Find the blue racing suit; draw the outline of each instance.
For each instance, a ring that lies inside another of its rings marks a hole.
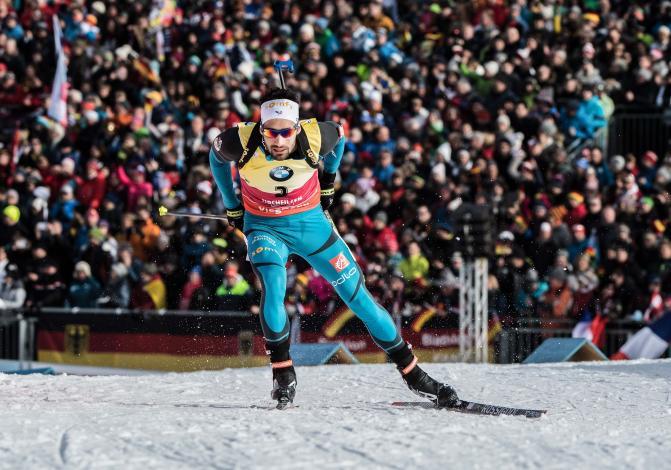
[[[287,159],[279,161],[272,158],[258,138],[254,142],[255,123],[242,123],[221,133],[214,141],[210,154],[211,170],[228,210],[241,205],[234,192],[231,173],[231,162],[237,162],[241,183],[241,192],[244,208],[244,233],[247,238],[249,260],[262,285],[260,317],[263,333],[269,349],[289,339],[289,321],[284,305],[286,289],[286,262],[291,253],[301,256],[329,281],[343,300],[364,323],[376,343],[388,354],[398,351],[405,345],[389,313],[375,301],[366,287],[363,273],[346,244],[339,235],[319,204],[319,187],[318,164],[323,161],[323,173],[335,174],[344,150],[345,138],[340,136],[339,126],[334,122],[301,121],[303,138],[297,140],[296,151]]]

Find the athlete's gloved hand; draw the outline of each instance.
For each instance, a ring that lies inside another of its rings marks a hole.
[[[226,209],[226,213],[227,219],[229,224],[235,228],[242,231],[243,229],[244,208],[241,204],[236,207],[231,209]]]
[[[321,193],[321,206],[323,210],[328,210],[334,201],[334,197],[335,191],[334,186],[336,175],[336,173],[331,173],[323,172],[320,179]]]

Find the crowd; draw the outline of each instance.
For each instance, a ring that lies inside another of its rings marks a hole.
[[[510,324],[520,317],[579,319],[587,314],[654,319],[664,308],[671,286],[671,153],[609,154],[604,137],[610,118],[619,107],[665,108],[671,104],[671,2],[638,0],[478,0],[268,1],[256,0],[178,1],[0,0],[0,211],[0,298],[5,308],[23,306],[119,307],[258,311],[260,288],[245,259],[245,242],[227,223],[198,219],[200,213],[222,213],[223,203],[212,182],[207,156],[213,137],[236,122],[259,120],[259,98],[277,83],[272,61],[290,56],[297,66],[286,84],[302,93],[301,115],[340,122],[349,138],[337,179],[337,198],[331,214],[341,234],[362,265],[371,292],[396,316],[411,316],[429,305],[443,315],[453,315],[458,299],[458,270],[463,260],[456,245],[453,212],[463,202],[487,203],[492,209],[497,233],[489,280],[491,308]],[[289,266],[287,307],[290,312],[327,314],[337,305],[331,286],[298,257]],[[68,59],[67,123],[57,123],[46,115],[56,63],[51,16],[58,15],[64,33],[63,47]],[[195,215],[187,218],[157,217],[159,205]]]

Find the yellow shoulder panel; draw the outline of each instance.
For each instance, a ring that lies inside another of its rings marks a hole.
[[[312,162],[313,164],[317,164],[319,160],[319,152],[321,148],[321,134],[317,119],[311,119],[303,120],[299,122],[305,135],[306,135],[310,150],[307,156]]]
[[[256,124],[255,122],[241,122],[237,124],[238,128],[238,132],[241,144],[243,148],[247,148],[247,144],[250,138],[252,132],[255,128]]]

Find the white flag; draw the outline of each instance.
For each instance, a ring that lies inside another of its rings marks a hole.
[[[52,88],[50,105],[48,111],[48,116],[54,120],[60,123],[63,127],[67,127],[67,95],[68,91],[66,58],[61,45],[62,33],[57,15],[53,15],[53,23],[55,47],[57,56],[57,66]]]

